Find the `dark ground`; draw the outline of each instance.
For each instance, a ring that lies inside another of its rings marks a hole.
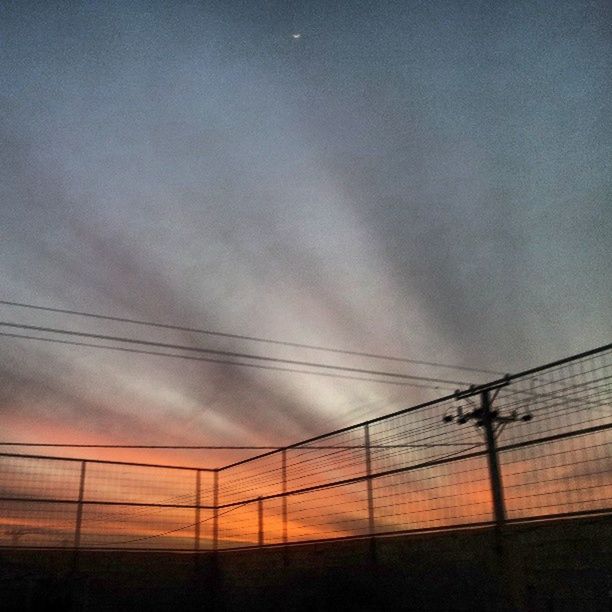
[[[220,611],[273,610],[320,611],[439,610],[476,612],[519,609],[537,612],[612,611],[612,519],[608,516],[509,527],[504,537],[504,556],[497,555],[493,530],[487,529],[379,538],[373,550],[369,539],[322,543],[294,547],[224,552],[217,555],[144,552],[81,551],[75,571],[73,553],[56,550],[0,550],[0,609],[4,611],[74,610],[95,612],[128,610],[171,611],[211,610]]]

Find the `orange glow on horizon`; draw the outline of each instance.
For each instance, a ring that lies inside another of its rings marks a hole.
[[[87,465],[85,487],[81,542],[86,547],[193,548],[196,520],[200,520],[200,549],[212,548],[212,511],[208,509],[154,507],[149,504],[196,505],[196,471],[158,467],[110,465],[96,462]],[[584,439],[570,438],[499,454],[509,518],[597,509],[612,492],[612,479],[606,468],[607,431],[588,434],[588,459],[579,464],[573,454],[586,448]],[[413,530],[492,521],[492,506],[486,458],[482,456],[410,471],[373,479],[374,521],[377,532]],[[72,546],[75,525],[80,469],[79,463],[5,457],[6,479],[0,484],[5,492],[23,500],[30,498],[49,501],[35,502],[5,500],[0,520],[0,544]],[[368,534],[367,482],[357,482],[287,497],[288,516],[286,526],[290,542]],[[259,542],[259,510],[257,498],[281,493],[280,453],[220,473],[220,506],[234,502],[238,505],[219,509],[219,547],[255,545]],[[362,449],[343,451],[329,462],[327,451],[298,451],[287,459],[289,490],[363,476],[365,467]],[[122,441],[74,427],[59,426],[51,420],[12,416],[6,425],[10,437],[65,443],[113,444]],[[108,459],[169,465],[164,453],[139,449],[123,449],[119,456],[116,449],[87,449],[87,459]],[[263,499],[263,544],[281,544],[283,539],[282,499]],[[213,505],[213,475],[200,471],[200,506]],[[389,469],[407,460],[418,462],[419,454],[411,450],[406,455],[392,453],[380,464]],[[192,454],[178,452],[172,456],[177,464],[195,465]],[[7,446],[13,454],[51,455],[45,451],[21,452]],[[556,457],[552,464],[542,461],[547,455]],[[64,499],[72,503],[53,504],[53,499]],[[255,500],[243,506],[238,504],[245,499]],[[55,456],[75,456],[64,451]],[[126,501],[145,506],[125,506]]]

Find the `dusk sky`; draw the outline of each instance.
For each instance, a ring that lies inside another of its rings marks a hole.
[[[607,343],[611,335],[612,170],[611,3],[600,1],[516,2],[276,2],[0,2],[0,125],[1,299],[498,371],[514,372]],[[440,384],[438,389],[380,384],[123,353],[0,337],[0,404],[4,441],[152,444],[284,444],[448,393],[457,385]],[[467,382],[485,381],[495,375],[398,363],[93,320],[1,306],[0,321],[56,327]],[[220,464],[234,455],[182,455],[184,463]]]

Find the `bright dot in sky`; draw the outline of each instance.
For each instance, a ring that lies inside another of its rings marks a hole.
[[[293,33],[292,36],[292,38],[297,39],[301,38],[301,33]]]

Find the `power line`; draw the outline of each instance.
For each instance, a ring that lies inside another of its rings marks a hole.
[[[0,332],[0,336],[21,339],[32,340],[51,343],[100,349],[138,354],[167,357],[193,361],[197,361],[268,370],[325,377],[345,379],[383,384],[440,390],[444,388],[449,389],[451,387],[441,387],[437,385],[420,384],[412,382],[404,382],[392,380],[383,380],[375,378],[362,377],[336,373],[321,372],[291,368],[284,368],[275,366],[225,360],[163,352],[112,346],[98,344],[39,337],[23,334],[16,334],[4,332]]]
[[[7,442],[0,442],[0,446],[16,446],[39,447],[68,448],[88,448],[111,449],[155,449],[178,450],[278,450],[282,448],[277,446],[235,446],[201,445],[196,446],[188,445],[133,445],[111,444],[83,444],[53,443]]]
[[[16,446],[39,447],[66,448],[129,449],[201,450],[284,450],[286,447],[278,446],[200,445],[196,446],[190,445],[132,445],[110,444],[83,444],[53,443],[7,442],[0,442],[0,446]],[[413,444],[369,445],[370,449],[384,449],[434,447],[464,445],[461,443],[450,444],[446,443],[426,444],[413,443]],[[289,450],[328,450],[333,449],[337,450],[364,449],[364,444],[360,445],[325,445],[296,447]]]
[[[216,516],[212,516],[205,519],[177,528],[156,534],[128,540],[117,541],[109,543],[105,542],[103,543],[108,545],[117,544],[115,545],[132,543],[152,539],[158,537],[162,537],[166,535],[187,529],[214,519]],[[247,504],[251,503],[249,500],[241,504],[236,504],[224,512],[219,512],[216,517],[222,516]]]
[[[134,344],[168,349],[189,351],[229,357],[259,360],[276,363],[318,368],[363,374],[429,382],[434,382],[453,385],[468,385],[465,381],[460,381],[436,378],[373,370],[313,362],[295,360],[222,350],[180,345],[102,334],[98,334],[62,329],[0,321],[0,326],[47,333],[51,333],[110,341]]]
[[[37,310],[111,321],[127,323],[144,326],[188,332],[220,337],[258,342],[297,348],[309,349],[318,351],[349,355],[435,367],[499,375],[503,373],[485,369],[468,367],[406,358],[394,356],[314,345],[309,344],[278,340],[247,335],[216,331],[151,321],[92,313],[74,310],[43,306],[5,300],[0,300],[1,305]]]

